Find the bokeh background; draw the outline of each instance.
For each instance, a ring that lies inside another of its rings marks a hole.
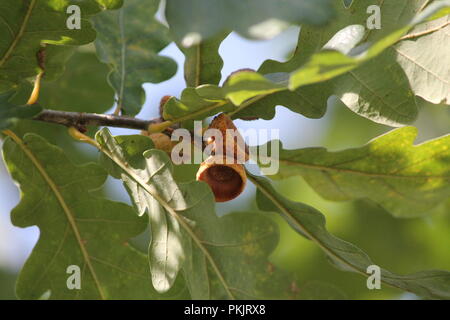
[[[376,204],[365,200],[345,202],[330,202],[321,198],[298,176],[275,183],[282,194],[291,199],[312,205],[325,214],[329,230],[335,235],[358,245],[379,265],[401,274],[428,269],[450,269],[450,201],[434,209],[426,218],[396,219]],[[280,130],[280,137],[286,148],[297,148],[317,146],[324,146],[332,150],[362,146],[371,139],[392,129],[369,121],[355,114],[334,99],[330,99],[326,116],[318,120],[308,119],[283,107],[277,107],[276,118],[270,121],[235,121],[238,128],[274,128]],[[275,218],[280,225],[281,235],[279,246],[270,258],[275,265],[293,273],[301,284],[316,283],[326,283],[338,288],[348,299],[417,299],[414,295],[387,288],[380,290],[367,290],[365,278],[358,275],[339,271],[329,264],[321,250],[312,243],[290,230],[282,220]],[[0,162],[0,299],[15,299],[14,286],[17,275],[39,237],[38,227],[22,229],[11,225],[9,213],[19,202],[20,192],[8,174],[2,162]],[[265,59],[286,60],[296,45],[299,27],[292,27],[270,41],[250,41],[232,33],[221,45],[220,52],[224,61],[223,79],[232,72],[241,68],[257,69]],[[158,116],[159,99],[165,95],[179,96],[185,85],[183,75],[184,56],[175,45],[171,43],[161,54],[174,58],[179,66],[176,76],[160,84],[145,84],[147,99],[139,118],[152,118]],[[94,161],[98,154],[93,148],[72,142],[64,129],[56,126],[25,121],[17,127],[17,132],[34,131],[44,136],[53,143],[65,149],[75,163]],[[420,117],[413,125],[419,128],[417,143],[449,133],[450,108],[420,101]],[[232,211],[254,210],[255,187],[249,185],[243,195],[231,202],[217,205],[217,212],[222,215]],[[120,182],[109,179],[103,192],[105,196],[129,203],[128,197]],[[136,134],[136,130],[112,129],[113,134]],[[192,178],[195,171],[187,170],[178,173],[186,179]],[[145,246],[146,236],[141,236],[136,241],[137,246]],[[95,88],[87,87],[85,92],[78,92],[82,96],[88,96]]]

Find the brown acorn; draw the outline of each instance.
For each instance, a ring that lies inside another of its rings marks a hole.
[[[243,164],[230,163],[226,164],[226,158],[215,156],[209,156],[201,165],[196,176],[197,180],[206,182],[211,188],[214,194],[216,202],[224,202],[232,200],[241,194],[245,188],[247,178]],[[236,162],[232,159],[229,159],[229,162]]]
[[[243,160],[244,162],[248,161],[249,157],[248,147],[233,122],[228,115],[222,113],[215,117],[210,124],[208,128],[216,129],[220,131],[222,135],[223,139],[223,145],[222,156],[229,156],[230,153],[233,156],[235,160]],[[231,136],[227,134],[227,130],[231,130],[235,132],[235,136]],[[213,139],[208,139],[207,144],[215,143]],[[221,150],[215,150],[216,154]],[[229,154],[226,154],[228,150]]]
[[[162,97],[160,101],[159,108],[159,113],[161,118],[163,118],[164,111],[164,107],[167,102],[171,97],[172,99],[172,96],[168,95],[166,95]]]
[[[227,115],[223,113],[213,119],[209,127],[218,130],[222,133],[223,140],[223,150],[217,150],[214,139],[209,139],[206,144],[213,144],[215,154],[210,156],[201,164],[196,176],[197,180],[206,182],[211,188],[214,194],[216,202],[224,202],[232,200],[241,194],[245,187],[247,179],[244,166],[238,160],[248,161],[248,149],[244,141],[232,121]],[[227,134],[227,129],[234,131],[235,135],[231,137]],[[234,146],[228,144],[234,140]],[[229,153],[227,156],[227,149]]]
[[[151,134],[147,131],[142,131],[141,134],[149,137],[152,141],[156,149],[159,149],[164,151],[169,154],[170,154],[173,148],[176,143],[175,141],[171,141],[170,137],[165,134],[161,133],[151,133]]]

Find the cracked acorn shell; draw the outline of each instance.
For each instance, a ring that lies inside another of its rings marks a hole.
[[[222,152],[222,154],[228,156],[231,154],[237,160],[243,161],[245,162],[249,160],[248,147],[230,117],[223,113],[215,117],[210,124],[209,127],[220,131],[224,139],[223,144],[223,150],[215,150],[217,153]],[[227,130],[231,130],[237,133],[235,137],[231,137],[227,134]],[[214,140],[210,139],[206,144],[214,144]],[[232,145],[228,145],[229,142]]]
[[[243,164],[236,164],[234,159],[228,159],[221,156],[210,156],[201,164],[196,176],[197,180],[206,182],[210,187],[214,194],[216,202],[225,202],[234,199],[242,193],[246,186],[247,178]]]
[[[209,156],[204,162],[202,162],[196,176],[197,180],[206,182],[211,188],[214,194],[216,202],[224,202],[232,200],[241,194],[246,186],[247,178],[244,167],[242,163],[248,161],[248,149],[242,137],[232,121],[226,114],[222,113],[214,118],[208,128],[220,130],[223,138],[223,146],[216,146],[214,139],[209,139],[206,143],[214,146],[213,150],[214,154]],[[226,130],[230,130],[236,134],[235,136],[229,136]]]

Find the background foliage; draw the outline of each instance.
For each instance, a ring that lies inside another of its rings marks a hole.
[[[368,298],[450,298],[450,272],[450,260],[448,249],[450,230],[450,142],[448,134],[450,69],[444,62],[450,59],[449,24],[450,1],[407,0],[303,1],[187,1],[167,0],[162,8],[157,0],[96,1],[92,0],[30,0],[19,3],[9,0],[0,3],[0,33],[6,35],[0,39],[0,129],[7,129],[3,141],[3,159],[11,177],[20,187],[21,201],[11,212],[12,223],[19,227],[39,226],[40,238],[17,278],[16,291],[17,298],[138,298],[142,299],[209,298],[293,298],[301,299]],[[169,99],[163,110],[163,128],[181,123],[185,127],[220,112],[227,112],[235,119],[277,119],[282,114],[283,127],[302,116],[320,121],[320,135],[305,141],[292,126],[280,157],[280,173],[268,179],[248,174],[254,187],[234,203],[217,206],[207,185],[194,181],[196,166],[173,167],[165,153],[155,149],[149,139],[134,132],[113,136],[107,129],[89,128],[92,147],[80,148],[63,127],[28,120],[44,109],[102,113],[112,109],[134,117],[150,100],[156,115],[159,96],[150,94],[141,84],[162,82],[174,76],[178,65],[160,52],[173,41],[186,59],[178,68],[184,73],[186,88]],[[220,54],[220,48],[231,37],[265,40],[275,37],[292,24],[301,24],[296,50],[284,61],[268,59],[254,69],[223,74],[223,65],[231,58]],[[372,261],[383,267],[383,290],[368,291],[364,276],[338,271],[342,269],[362,274]],[[67,291],[65,265],[79,264],[83,271],[83,291]],[[78,4],[83,12],[82,30],[68,30],[65,26],[69,4]],[[366,30],[367,6],[375,4],[381,7],[382,30]],[[0,269],[0,297],[13,297],[14,272]],[[32,89],[33,77],[45,71],[38,105],[24,106]],[[108,175],[124,182],[119,196],[104,186]],[[6,174],[1,176],[4,184],[12,184]],[[291,113],[283,113],[278,106],[285,106]]]

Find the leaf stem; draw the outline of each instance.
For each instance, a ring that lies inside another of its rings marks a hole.
[[[34,85],[33,90],[26,104],[28,105],[32,105],[38,102],[41,85],[41,80],[44,74],[44,73],[42,70],[36,77]]]
[[[100,145],[94,140],[88,136],[80,132],[77,128],[73,127],[70,127],[68,130],[69,135],[76,140],[82,142],[87,143],[99,149],[100,149]]]
[[[121,46],[121,78],[120,89],[118,97],[118,102],[116,107],[113,114],[117,116],[121,114],[122,106],[123,106],[123,102],[125,87],[126,68],[125,67],[127,50],[126,49],[126,44],[124,28],[124,11],[122,8],[119,12],[118,23],[119,23]]]

